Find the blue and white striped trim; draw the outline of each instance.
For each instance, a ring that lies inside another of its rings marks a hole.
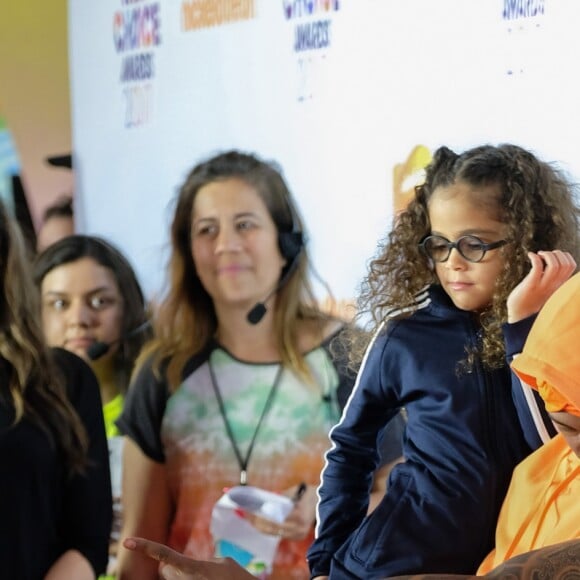
[[[342,423],[352,399],[359,386],[360,380],[369,355],[378,336],[379,336],[390,319],[400,314],[418,310],[427,307],[431,302],[427,286],[420,291],[415,297],[415,302],[411,305],[401,308],[395,308],[387,312],[385,319],[380,325],[376,331],[367,347],[352,390],[350,395],[346,403],[340,421],[330,430],[329,437],[335,428]],[[318,499],[316,510],[316,518],[315,537],[318,537],[318,530],[320,519],[318,508],[320,500],[319,490],[322,485],[324,477],[324,473],[328,464],[325,453],[325,459],[324,466],[321,473],[321,482],[316,491]],[[331,447],[327,453],[336,448],[333,441]]]
[[[534,394],[534,390],[526,383],[519,378],[519,382],[531,416],[542,443],[545,443],[551,440],[551,436],[548,431],[543,419],[538,402]],[[518,358],[516,354],[513,359]]]

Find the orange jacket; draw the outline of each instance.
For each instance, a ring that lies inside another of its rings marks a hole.
[[[517,466],[501,510],[496,529],[496,547],[483,562],[478,571],[478,575],[485,574],[509,558],[528,551],[580,537],[580,459],[570,448],[562,436],[558,435]],[[580,408],[580,358],[579,354],[580,332],[580,274],[576,274],[554,293],[540,312],[530,332],[522,353],[512,362],[512,367],[521,379],[534,388],[539,388],[546,384],[553,385],[571,407],[575,415]]]

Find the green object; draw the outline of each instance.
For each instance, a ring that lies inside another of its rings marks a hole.
[[[123,409],[124,401],[124,396],[119,393],[116,397],[103,406],[103,413],[107,438],[115,437],[121,435],[115,423],[116,420],[120,415]]]

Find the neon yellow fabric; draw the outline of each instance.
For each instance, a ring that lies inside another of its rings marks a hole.
[[[119,431],[115,424],[116,419],[119,417],[123,409],[125,397],[121,394],[119,394],[113,399],[104,405],[103,406],[103,411],[106,433],[107,438],[115,437],[116,436],[121,436]]]

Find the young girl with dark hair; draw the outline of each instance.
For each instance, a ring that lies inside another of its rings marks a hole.
[[[98,378],[108,444],[113,495],[114,517],[111,538],[109,572],[114,574],[118,539],[121,527],[122,438],[115,424],[122,411],[132,371],[138,354],[151,333],[145,300],[134,270],[125,256],[109,242],[96,236],[72,235],[55,242],[37,256],[34,265],[34,276],[41,293],[41,308],[44,334],[49,345],[59,346],[76,354],[88,362]]]
[[[359,311],[369,314],[374,324],[374,339],[366,352],[356,385],[339,424],[331,431],[332,445],[320,485],[316,538],[307,555],[313,578],[370,579],[423,572],[473,573],[492,547],[497,517],[515,465],[555,432],[541,403],[511,375],[507,358],[520,351],[535,316],[549,296],[574,272],[579,255],[579,213],[573,188],[560,172],[519,146],[480,146],[458,155],[444,146],[437,151],[427,171],[425,183],[417,188],[414,199],[399,217],[376,259],[371,264]],[[399,408],[406,408],[408,420],[404,445],[405,462],[393,467],[384,499],[370,515],[366,515],[368,491],[376,459],[376,436]]]

